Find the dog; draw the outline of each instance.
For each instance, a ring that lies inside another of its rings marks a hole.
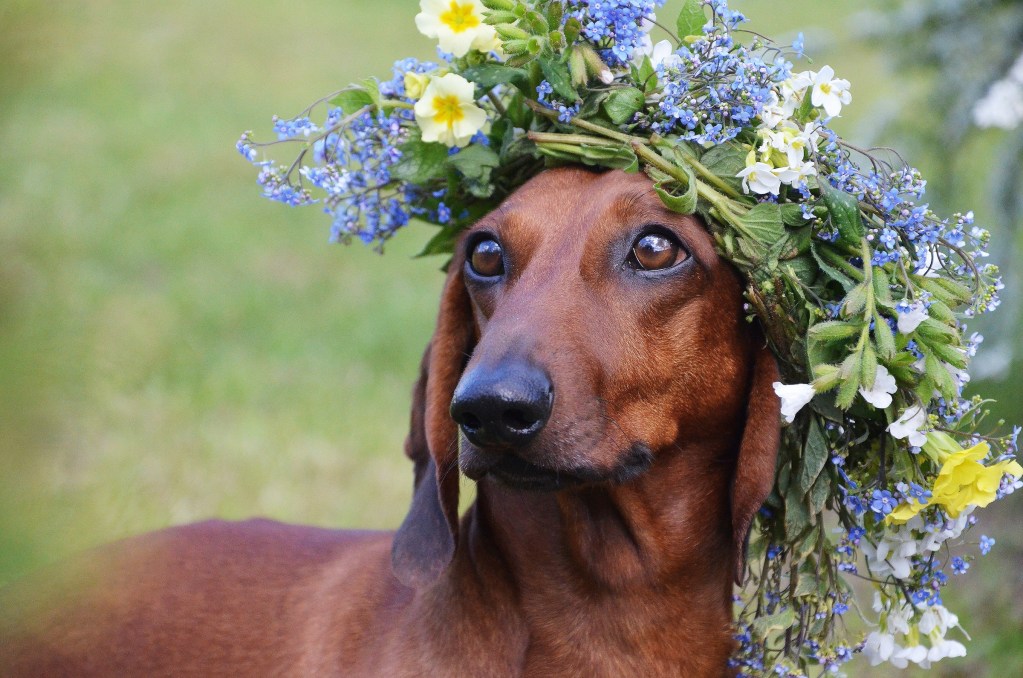
[[[449,266],[434,335],[426,351],[416,387],[406,452],[415,464],[414,494],[407,517],[396,533],[336,531],[262,521],[201,523],[130,538],[40,573],[0,595],[0,675],[7,676],[511,676],[725,676],[732,647],[733,582],[741,577],[750,523],[772,487],[780,433],[777,362],[758,331],[744,317],[742,280],[718,255],[704,223],[664,208],[646,175],[568,167],[541,172],[462,235]],[[477,499],[462,517],[458,515],[459,473],[477,482]]]

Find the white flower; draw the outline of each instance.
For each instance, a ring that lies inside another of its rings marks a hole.
[[[906,410],[899,419],[888,426],[886,430],[898,439],[908,439],[910,445],[914,447],[921,447],[926,441],[926,434],[920,431],[927,423],[927,413],[920,405],[914,405]]]
[[[892,574],[896,577],[901,579],[909,577],[912,567],[911,558],[919,552],[919,545],[909,530],[904,528],[887,531],[875,546],[866,540],[862,541],[860,547],[866,557],[869,568],[874,575],[882,577]]]
[[[441,77],[431,79],[422,97],[415,105],[414,110],[416,121],[422,131],[422,140],[429,142],[440,142],[450,147],[457,146],[465,146],[475,134],[483,128],[487,121],[486,114],[483,109],[475,105],[474,85],[459,75],[449,73]]]
[[[889,660],[896,648],[894,636],[890,634],[873,631],[867,637],[863,649],[864,656],[870,661],[871,666],[876,666],[884,662]]]
[[[933,605],[926,608],[921,617],[918,627],[921,633],[931,636],[932,632],[936,632],[936,636],[931,637],[944,637],[948,630],[958,626],[958,617],[942,605]]]
[[[775,381],[772,385],[776,394],[778,395],[782,402],[781,407],[781,412],[784,418],[787,423],[792,423],[797,413],[807,404],[812,400],[815,394],[815,390],[811,384],[797,384],[787,385]]]
[[[791,123],[783,120],[776,125],[777,129],[760,133],[764,136],[764,141],[759,150],[763,154],[769,154],[773,159],[776,166],[786,164],[791,167],[796,167],[803,164],[807,150],[816,145],[819,135],[815,128],[807,130],[801,130]]]
[[[500,41],[494,27],[483,22],[485,8],[479,0],[420,0],[421,12],[415,16],[416,26],[421,33],[428,37],[437,39],[441,49],[458,57],[465,56],[471,48],[485,53],[500,49]]]
[[[753,193],[778,195],[783,180],[776,173],[775,168],[766,163],[758,161],[750,164],[735,176],[743,179],[742,183],[744,192],[749,193],[752,189]]]
[[[898,316],[898,329],[901,334],[909,334],[916,330],[919,325],[929,317],[927,311],[925,301],[918,300],[910,303],[904,302],[897,305],[896,309]]]
[[[927,655],[927,662],[935,662],[945,658],[965,657],[967,653],[962,643],[952,640],[942,639],[936,642],[932,642],[932,646]]]
[[[823,107],[828,117],[835,117],[839,115],[843,105],[851,104],[851,94],[849,90],[850,84],[848,80],[834,78],[834,70],[829,66],[824,66],[819,72],[813,75],[812,86],[811,103],[816,107]]]
[[[892,396],[897,390],[897,386],[895,377],[891,375],[884,366],[878,365],[876,369],[874,384],[872,388],[868,390],[861,387],[858,391],[864,399],[876,408],[884,409],[891,405],[893,399]]]
[[[928,649],[920,644],[912,647],[897,647],[889,660],[892,665],[898,668],[902,669],[907,667],[909,662],[917,663],[918,664],[927,660],[928,656]]]
[[[980,127],[997,127],[1005,129],[1013,129],[1023,122],[1023,54],[1021,54],[1008,74],[1002,79],[994,83],[982,99],[978,101],[973,110],[974,122]]]

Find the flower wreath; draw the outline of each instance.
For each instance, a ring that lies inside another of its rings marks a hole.
[[[439,43],[440,64],[401,59],[389,80],[368,79],[321,100],[293,119],[274,119],[276,142],[257,143],[245,132],[236,147],[258,170],[264,196],[291,205],[321,204],[332,220],[331,241],[382,244],[414,217],[439,227],[423,254],[450,253],[458,233],[547,166],[575,163],[645,172],[669,209],[703,216],[721,253],[745,275],[748,314],[762,325],[786,380],[775,384],[786,423],[774,490],[757,518],[749,551],[750,566],[736,606],[738,649],[731,662],[741,675],[832,673],[857,653],[901,668],[966,654],[963,643],[946,637],[959,623],[942,604],[942,587],[971,566],[964,536],[981,508],[1023,486],[1015,457],[1020,427],[1001,437],[985,428],[984,400],[962,396],[969,363],[983,337],[967,334],[964,320],[998,306],[998,268],[982,263],[990,235],[967,212],[942,220],[922,202],[926,182],[889,151],[859,149],[838,137],[828,124],[851,102],[850,85],[829,67],[797,73],[789,59],[803,57],[802,36],[785,48],[739,27],[746,19],[723,0],[684,0],[673,31],[655,22],[664,0],[421,0],[416,26]],[[863,580],[874,588],[873,614],[857,605],[847,577]],[[284,166],[266,158],[260,148],[295,143],[298,157]],[[868,634],[848,629],[844,619],[852,606],[865,621]],[[648,34],[655,24],[673,36],[654,45]],[[978,549],[985,555],[995,541],[981,535]],[[322,124],[310,118],[317,106],[327,109]]]

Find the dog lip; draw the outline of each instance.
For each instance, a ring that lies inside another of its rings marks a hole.
[[[570,472],[542,467],[527,461],[514,454],[506,454],[486,473],[503,484],[518,489],[542,491],[554,491],[576,486],[586,482],[580,477]]]
[[[628,483],[642,475],[652,466],[654,459],[653,452],[645,443],[634,443],[613,468],[606,470],[592,468],[554,469],[534,464],[513,453],[505,453],[480,473],[480,477],[490,475],[507,486],[523,489],[547,491],[554,491],[588,485],[611,484],[616,485]]]

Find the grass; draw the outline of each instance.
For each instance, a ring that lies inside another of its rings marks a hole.
[[[294,114],[314,98],[366,74],[385,74],[397,55],[431,56],[432,46],[414,32],[411,1],[314,0],[298,3],[182,0],[168,4],[99,0],[89,2],[7,0],[0,13],[0,368],[0,582],[104,540],[206,517],[265,515],[283,520],[341,527],[395,527],[407,508],[412,470],[401,453],[412,381],[434,320],[441,261],[410,258],[431,232],[413,225],[380,257],[365,249],[326,247],[327,221],[315,209],[292,211],[259,199],[253,173],[232,148],[240,131],[250,126],[266,137],[271,113]],[[882,59],[854,43],[841,27],[853,3],[826,12],[809,0],[786,3],[784,14],[766,0],[742,2],[765,31],[785,38],[797,17],[809,17],[809,50],[832,45],[828,61],[853,82],[857,109],[866,112],[897,91],[894,83],[873,78]],[[983,612],[997,611],[1004,633],[975,633],[976,668],[1020,658],[1021,607],[1003,592],[1022,589],[1016,573],[989,566],[975,588],[1000,602]],[[1012,519],[1002,516],[999,547],[1011,553]],[[872,130],[850,117],[844,131],[860,139]]]

